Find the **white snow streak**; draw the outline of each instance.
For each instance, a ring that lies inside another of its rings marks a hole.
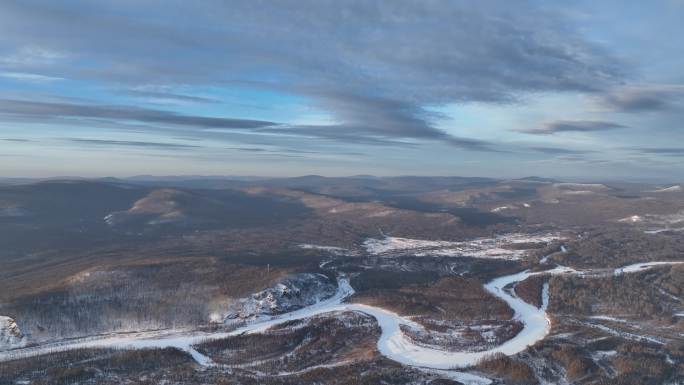
[[[680,264],[684,263],[680,261],[660,261],[658,262],[650,262],[638,263],[618,268],[614,270],[614,275],[619,275],[627,273],[632,273],[641,271],[649,269],[655,266]]]

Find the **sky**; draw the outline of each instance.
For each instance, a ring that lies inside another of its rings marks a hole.
[[[245,175],[264,176],[329,175],[447,175],[505,177],[540,176],[581,179],[684,180],[684,6],[682,0],[626,1],[402,1],[329,1],[325,0],[261,1],[59,1],[7,0],[0,2],[0,177],[176,175]]]

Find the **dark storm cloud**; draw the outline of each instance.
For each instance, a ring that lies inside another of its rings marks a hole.
[[[117,121],[132,121],[148,123],[158,123],[199,128],[248,129],[272,126],[276,123],[266,121],[243,119],[221,118],[178,114],[167,111],[128,106],[107,106],[87,104],[29,101],[22,100],[0,99],[0,113],[15,115],[32,118],[83,118],[106,119]]]
[[[565,132],[592,132],[610,130],[627,127],[617,123],[601,121],[581,120],[574,121],[566,120],[561,120],[547,123],[537,128],[518,130],[520,132],[539,135],[550,135]]]
[[[40,57],[23,57],[21,69],[27,71],[44,69],[46,52],[54,57],[50,62],[50,72],[66,78],[119,84],[165,86],[185,85],[221,87],[250,84],[308,98],[333,116],[342,131],[353,126],[354,134],[331,133],[328,127],[319,128],[327,132],[312,136],[358,143],[390,144],[406,139],[443,141],[460,148],[491,151],[491,147],[479,141],[448,135],[434,127],[438,117],[426,112],[425,107],[476,101],[502,103],[518,100],[521,94],[542,91],[602,92],[623,78],[622,63],[609,53],[582,37],[559,13],[549,11],[544,3],[497,1],[478,2],[466,1],[435,2],[427,1],[293,1],[242,1],[186,3],[148,2],[63,2],[7,1],[0,16],[3,36],[0,49],[17,51],[26,46],[42,47]],[[207,127],[245,127],[248,122],[152,113],[134,112],[135,120]],[[117,112],[105,111],[107,118],[128,119]],[[270,126],[269,122],[256,122],[255,126]]]
[[[114,146],[137,147],[155,148],[164,149],[187,149],[200,148],[201,146],[188,145],[171,143],[150,142],[142,141],[105,140],[89,139],[77,138],[67,138],[66,140],[73,143],[95,145],[102,146]]]

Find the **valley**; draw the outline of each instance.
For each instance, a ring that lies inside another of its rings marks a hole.
[[[683,316],[684,243],[677,232],[644,230],[636,221],[621,221],[619,212],[608,215],[601,207],[617,207],[624,191],[593,185],[491,181],[489,186],[463,187],[458,179],[452,187],[457,203],[481,212],[505,206],[510,219],[484,226],[467,224],[452,212],[407,210],[382,197],[347,200],[345,195],[367,182],[350,180],[339,197],[334,189],[321,196],[316,183],[289,191],[285,181],[267,181],[179,193],[138,183],[125,187],[133,192],[126,209],[83,211],[75,207],[78,217],[60,219],[60,232],[73,232],[72,245],[55,244],[48,251],[40,244],[18,243],[2,252],[5,265],[0,313],[6,321],[0,332],[0,383],[39,383],[43,377],[54,383],[111,383],[140,375],[154,382],[217,381],[226,375],[232,383],[348,383],[360,373],[368,382],[489,384],[568,383],[588,384],[678,381],[684,361]],[[4,227],[49,215],[25,193],[18,201],[12,185],[0,197],[10,212],[26,214],[4,217]],[[646,187],[639,187],[645,196],[637,205],[632,197],[623,210],[639,211],[641,217],[655,218],[667,204],[675,211],[684,209],[676,196],[654,204]],[[100,182],[44,182],[19,188],[48,189],[119,188]],[[252,205],[261,206],[264,199],[272,200],[262,218],[233,224]],[[591,209],[597,226],[587,225],[585,218],[565,218],[566,205]],[[402,184],[400,194],[443,199],[445,186],[437,186],[440,192],[410,191]],[[49,362],[59,362],[70,371],[45,375]],[[646,376],[635,367],[650,360],[660,363]],[[143,354],[148,362],[138,367],[123,357]],[[596,191],[597,196],[576,201],[574,191]],[[165,356],[180,363],[170,368],[158,360]],[[274,214],[273,205],[287,206],[287,214]],[[50,227],[33,227],[36,234],[56,231]],[[87,240],[77,238],[85,225],[90,233]],[[111,211],[137,219],[112,219]],[[239,206],[220,200],[240,196]],[[523,188],[525,194],[495,193]],[[537,211],[547,213],[547,218],[536,223]],[[25,286],[27,276],[41,285]],[[668,224],[677,224],[678,217],[667,216]],[[89,221],[105,226],[90,230]],[[87,253],[70,253],[87,245]],[[197,194],[206,196],[198,200],[185,198]],[[72,207],[67,194],[62,205]],[[231,216],[223,220],[221,209]],[[325,186],[343,183],[324,181]]]

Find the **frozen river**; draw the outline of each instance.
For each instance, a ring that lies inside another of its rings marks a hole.
[[[443,370],[473,366],[484,357],[497,353],[513,355],[522,351],[544,338],[550,331],[550,322],[546,312],[549,299],[548,294],[548,284],[543,287],[543,305],[539,308],[527,303],[505,288],[533,275],[544,274],[586,274],[592,271],[578,271],[568,268],[558,267],[552,270],[537,272],[525,271],[496,278],[485,285],[485,289],[493,295],[505,301],[514,310],[514,318],[522,323],[523,328],[517,335],[500,345],[488,350],[475,352],[463,351],[446,351],[437,346],[424,346],[415,343],[402,332],[401,325],[421,330],[422,326],[416,322],[385,309],[362,304],[344,303],[344,300],[353,294],[354,290],[345,278],[339,279],[337,292],[332,297],[302,309],[267,319],[257,321],[229,332],[219,332],[213,333],[190,331],[145,332],[86,338],[17,349],[0,353],[0,361],[80,348],[94,348],[99,347],[132,349],[174,347],[188,352],[200,365],[213,366],[212,360],[198,352],[193,346],[209,340],[225,338],[230,336],[263,332],[269,328],[287,321],[302,319],[325,313],[345,311],[355,311],[367,314],[375,318],[381,329],[381,335],[377,344],[379,352],[390,359],[406,365],[427,369]],[[613,270],[613,274],[626,274],[665,264],[676,264],[682,262],[647,262],[627,266]],[[462,379],[474,384],[489,383],[487,379],[461,372]]]

